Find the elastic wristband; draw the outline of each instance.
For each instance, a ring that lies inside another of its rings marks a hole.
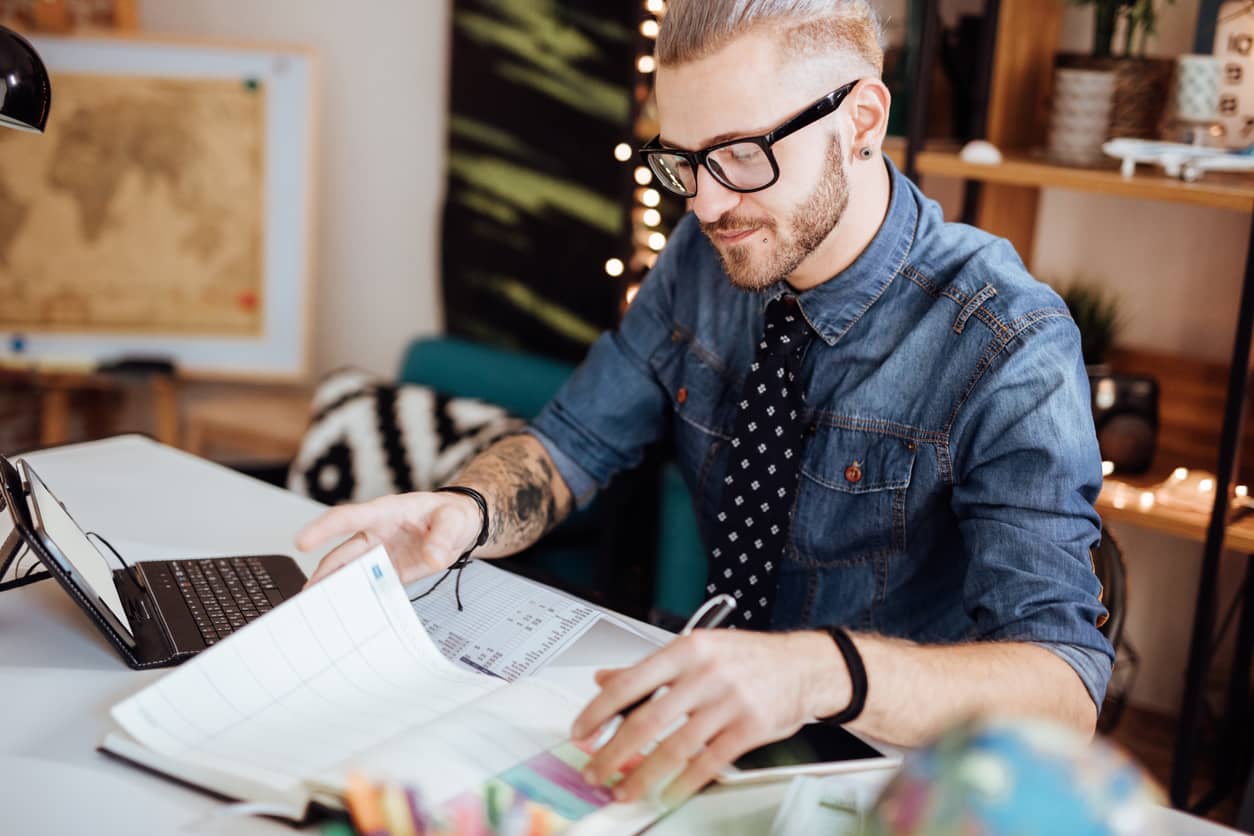
[[[455,493],[467,496],[474,500],[479,507],[482,518],[481,527],[475,544],[462,555],[454,565],[465,563],[474,549],[483,545],[487,540],[489,532],[489,514],[487,502],[481,493],[472,488],[455,485],[451,485],[436,488],[434,492],[446,492]]]
[[[824,629],[833,640],[844,659],[851,682],[851,697],[848,706],[838,713],[819,719],[823,722],[841,725],[854,721],[863,711],[867,696],[867,680],[865,668],[860,654],[847,632],[841,627],[825,627]]]

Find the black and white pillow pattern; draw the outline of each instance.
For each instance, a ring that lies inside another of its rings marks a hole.
[[[452,398],[424,386],[386,383],[358,369],[342,369],[326,376],[313,396],[311,423],[287,477],[289,489],[328,504],[363,501],[388,494],[431,489],[444,484],[475,454],[499,438],[522,429],[524,422],[497,406],[476,399]]]

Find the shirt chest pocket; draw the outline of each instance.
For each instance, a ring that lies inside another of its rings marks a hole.
[[[666,392],[673,411],[677,453],[685,470],[694,476],[698,484],[704,483],[713,453],[726,438],[734,415],[734,406],[729,399],[734,386],[703,352],[681,333],[676,330],[669,344],[652,358],[650,362],[657,379]]]
[[[884,554],[905,550],[906,498],[917,453],[917,443],[881,433],[819,425],[807,445],[798,486],[799,492],[791,529],[798,560],[826,565],[863,562]]]

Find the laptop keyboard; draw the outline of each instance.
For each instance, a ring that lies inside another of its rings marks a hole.
[[[266,571],[263,561],[257,558],[240,557],[168,562],[169,571],[188,607],[206,645],[212,645],[283,601],[277,585]]]

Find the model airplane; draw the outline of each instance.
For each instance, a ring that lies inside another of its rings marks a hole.
[[[1102,149],[1105,154],[1121,160],[1121,173],[1125,178],[1132,176],[1138,163],[1159,165],[1168,176],[1178,178],[1187,182],[1195,182],[1207,171],[1254,172],[1254,156],[1249,149],[1242,151],[1229,151],[1186,144],[1136,139],[1118,138],[1103,143]]]

